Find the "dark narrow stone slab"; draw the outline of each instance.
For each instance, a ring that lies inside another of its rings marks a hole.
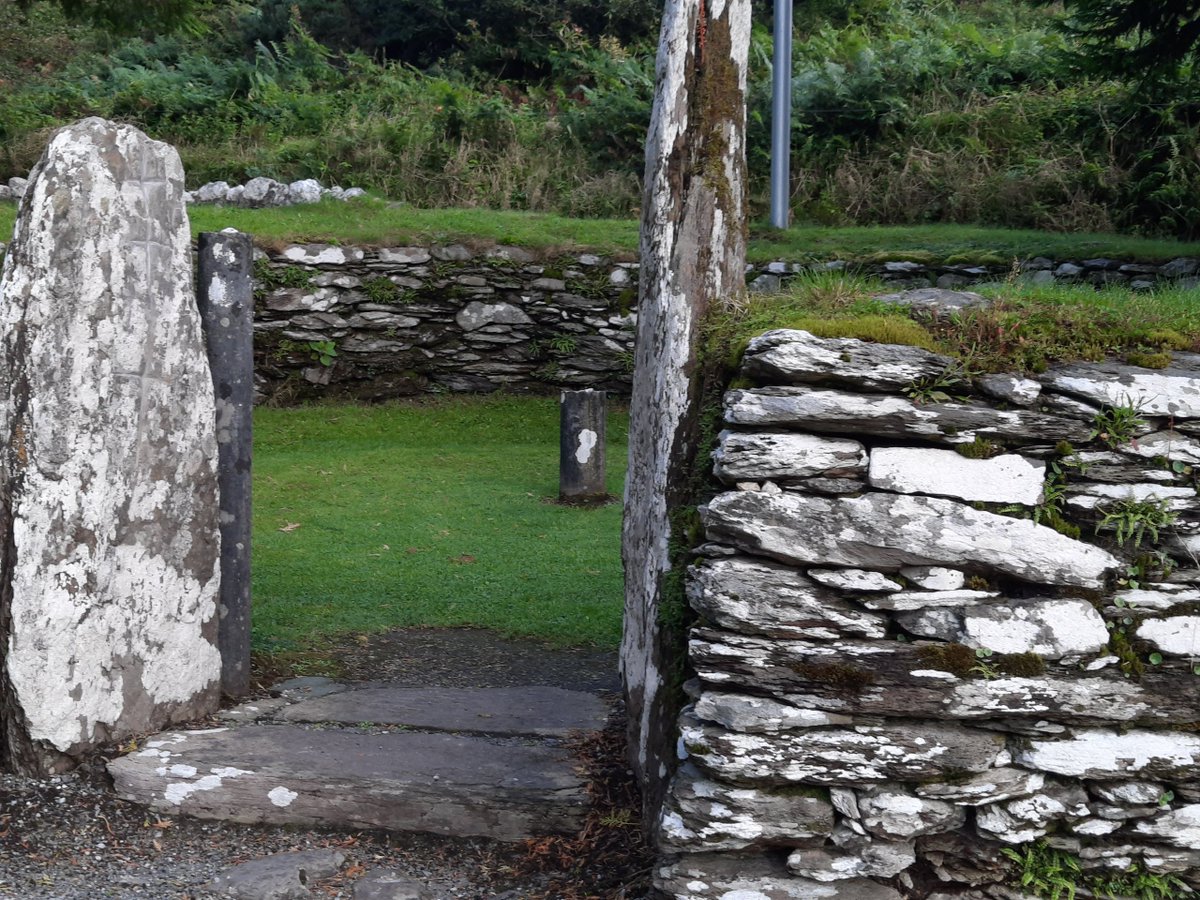
[[[245,823],[301,824],[343,828],[375,828],[518,841],[540,834],[575,833],[588,806],[583,784],[565,751],[457,735],[308,730],[297,726],[258,726],[235,729],[164,733],[147,741],[143,749],[108,764],[118,796],[163,812]]]
[[[594,694],[546,686],[524,686],[505,688],[464,689],[439,687],[419,688],[386,687],[362,689],[303,701],[285,710],[281,718],[295,722],[375,723],[441,731],[540,736],[564,736],[574,731],[597,731],[603,728],[608,711],[605,702]]]

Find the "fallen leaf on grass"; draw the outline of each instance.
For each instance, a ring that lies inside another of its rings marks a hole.
[[[294,531],[301,527],[301,523],[295,522],[286,523],[278,529],[280,532],[289,533]]]
[[[463,554],[457,557],[450,558],[450,562],[461,565],[467,565],[476,561],[475,557],[469,554]]]

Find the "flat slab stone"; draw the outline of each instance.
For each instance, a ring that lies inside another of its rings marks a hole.
[[[988,459],[968,459],[951,450],[927,448],[882,447],[872,450],[867,480],[873,487],[905,494],[931,494],[972,501],[1034,505],[1041,501],[1046,463],[1016,454],[1004,454]]]
[[[842,881],[822,882],[792,875],[780,860],[766,856],[741,857],[723,853],[712,854],[697,853],[684,855],[678,862],[655,869],[654,885],[667,896],[676,900],[900,900],[901,895],[893,888],[868,879],[855,878]]]
[[[817,476],[831,478],[853,476],[865,473],[867,466],[867,453],[862,444],[852,440],[820,437],[792,432],[740,432],[724,431],[719,438],[719,445],[713,453],[715,476],[727,482],[772,480],[781,483]]]
[[[440,687],[416,688],[384,687],[354,690],[345,693],[302,701],[286,709],[280,718],[294,722],[333,722],[349,724],[368,722],[378,725],[396,725],[440,731],[563,737],[574,731],[597,731],[603,728],[608,712],[606,703],[595,694],[545,686],[459,689]]]
[[[1194,354],[1176,353],[1172,365],[1160,370],[1150,370],[1112,362],[1078,363],[1056,367],[1038,378],[1048,388],[1108,406],[1136,408],[1142,415],[1169,416],[1192,418],[1200,417],[1200,357]]]
[[[1047,527],[979,510],[951,500],[930,497],[871,493],[858,498],[829,498],[783,493],[728,492],[711,499],[703,515],[708,539],[790,563],[855,566],[896,570],[908,565],[984,566],[1033,583],[1071,585],[1093,589],[1103,587],[1105,576],[1121,563],[1102,549],[1066,537]]]
[[[890,344],[871,343],[851,338],[820,338],[803,330],[779,329],[759,335],[750,341],[743,359],[743,370],[750,376],[784,382],[843,385],[862,390],[883,391],[901,389],[920,379],[939,376],[952,363],[951,359],[918,347]]]
[[[1118,732],[1098,729],[1077,732],[1069,738],[1056,740],[1032,740],[1015,754],[1015,762],[1023,767],[1071,777],[1088,779],[1149,778],[1169,780],[1192,779],[1200,776],[1200,738],[1194,734],[1177,732],[1141,731]]]
[[[307,886],[311,882],[336,875],[345,861],[345,854],[335,850],[311,850],[275,854],[236,865],[217,876],[205,886],[208,891],[240,900],[299,900],[313,896]]]
[[[143,749],[108,763],[118,796],[166,813],[245,823],[298,824],[354,829],[369,828],[520,841],[536,835],[575,833],[588,806],[584,785],[565,751],[545,747],[493,742],[478,737],[403,732],[374,734],[283,725],[166,733],[147,741]]]

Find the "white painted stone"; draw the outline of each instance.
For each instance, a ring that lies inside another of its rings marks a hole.
[[[869,593],[884,592],[893,592],[903,588],[903,584],[879,572],[854,568],[843,569],[808,569],[807,573],[810,578],[825,586],[844,591]]]
[[[1104,619],[1090,603],[1080,599],[1062,598],[1012,601],[1006,604],[984,604],[968,606],[958,611],[944,609],[926,610],[901,614],[897,619],[907,631],[917,635],[962,643],[974,648],[985,648],[1000,653],[1034,653],[1051,659],[1095,653],[1107,646],[1109,635]]]
[[[1165,790],[1162,784],[1158,782],[1136,781],[1123,781],[1125,782],[1093,783],[1090,787],[1092,793],[1101,800],[1117,805],[1157,805],[1162,797]]]
[[[871,452],[867,481],[875,488],[908,494],[929,494],[971,501],[1035,505],[1040,501],[1044,482],[1045,463],[1015,454],[1005,454],[989,459],[968,459],[954,451],[928,448],[880,447]]]
[[[1071,738],[1056,740],[1033,739],[1016,751],[1015,758],[1018,764],[1029,768],[1071,777],[1093,779],[1111,779],[1135,777],[1139,775],[1170,780],[1181,777],[1194,778],[1200,775],[1200,736],[1179,732],[1133,731],[1122,733],[1104,730],[1083,730],[1075,733]]]
[[[737,432],[725,431],[720,434],[718,447],[713,453],[715,475],[724,481],[773,479],[785,483],[795,479],[811,477],[846,477],[865,473],[867,466],[867,454],[864,446],[856,441],[788,432]]]
[[[1133,828],[1137,834],[1156,838],[1176,847],[1200,851],[1200,804],[1193,804],[1174,809],[1148,822],[1140,822]]]
[[[751,376],[785,382],[846,384],[862,390],[898,390],[918,380],[938,376],[952,363],[950,359],[917,347],[889,344],[870,343],[851,338],[819,338],[803,330],[780,329],[764,333],[751,340],[743,357],[743,370]]]
[[[1121,448],[1122,452],[1148,459],[1165,458],[1172,461],[1178,461],[1193,465],[1200,465],[1200,441],[1175,431],[1158,431],[1142,436]]]
[[[219,546],[213,389],[192,286],[191,239],[183,199],[183,172],[176,151],[129,127],[91,118],[57,132],[33,175],[0,283],[0,438],[9,449],[3,464],[11,551],[2,576],[11,587],[10,628],[2,657],[7,676],[0,708],[20,710],[23,722],[7,717],[10,763],[25,771],[60,767],[62,757],[216,710],[221,662],[216,645]]]
[[[1160,651],[1169,655],[1187,657],[1200,656],[1200,616],[1191,615],[1141,620],[1137,627],[1137,638],[1151,642]]]
[[[1030,582],[1101,588],[1108,573],[1121,564],[1105,550],[1068,538],[1047,527],[975,509],[955,501],[929,497],[872,493],[852,498],[827,498],[807,495],[730,492],[714,497],[703,511],[708,539],[791,563],[856,566],[897,570],[906,565],[984,566]]]
[[[910,790],[897,784],[870,788],[858,794],[857,801],[862,823],[869,832],[880,838],[907,840],[922,835],[956,830],[965,824],[966,815],[963,807],[946,802],[915,796]]]
[[[900,573],[903,577],[916,586],[925,590],[936,591],[956,591],[964,588],[966,581],[966,577],[964,573],[958,570],[934,566],[910,566],[901,568]]]
[[[430,261],[431,255],[427,248],[419,247],[397,247],[393,248],[379,248],[376,252],[380,262],[397,265],[421,265]]]
[[[1200,375],[1176,364],[1162,370],[1150,370],[1111,363],[1078,363],[1057,367],[1039,378],[1044,386],[1094,402],[1114,407],[1135,407],[1144,416],[1174,416],[1180,418],[1200,418]],[[1191,354],[1177,354],[1177,360],[1190,361]]]

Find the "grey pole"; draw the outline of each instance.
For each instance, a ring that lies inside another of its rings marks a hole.
[[[251,477],[253,373],[253,248],[249,235],[231,231],[220,233],[203,233],[199,235],[198,300],[215,390],[221,542],[218,644],[222,661],[222,693],[237,698],[249,690],[251,622],[250,556],[251,546]]]
[[[771,193],[771,226],[780,229],[787,229],[789,222],[790,183],[792,45],[793,0],[775,0],[774,13],[774,41],[773,64]]]
[[[606,392],[589,389],[578,391],[562,391],[560,403],[560,501],[576,503],[600,503],[607,500],[605,479],[606,471]]]

